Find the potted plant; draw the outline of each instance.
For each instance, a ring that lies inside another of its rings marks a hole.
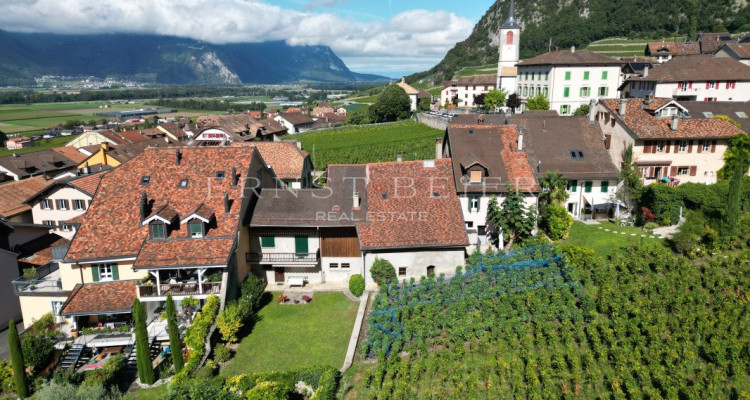
[[[306,301],[305,302],[305,303],[309,303],[312,299],[310,295],[309,295],[306,294],[301,296],[302,300]]]
[[[288,296],[282,294],[277,297],[277,301],[281,304],[285,303],[288,299]]]

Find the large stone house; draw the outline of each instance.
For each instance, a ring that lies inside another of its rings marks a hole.
[[[459,106],[464,107],[474,107],[483,106],[474,103],[474,96],[487,93],[496,88],[497,74],[486,74],[484,75],[476,75],[460,77],[450,81],[446,81],[442,83],[441,96],[441,104],[445,105],[453,103],[455,98]]]

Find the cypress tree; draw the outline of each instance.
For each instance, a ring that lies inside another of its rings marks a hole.
[[[747,167],[738,162],[732,166],[731,177],[729,187],[725,221],[726,225],[726,233],[731,237],[736,236],[738,231],[740,214],[741,214],[741,180]]]
[[[150,352],[148,336],[145,319],[145,314],[140,301],[136,298],[133,305],[132,312],[133,318],[135,322],[136,336],[136,355],[138,375],[142,384],[153,384],[155,379]]]
[[[9,327],[8,340],[14,379],[17,396],[24,399],[27,395],[27,388],[25,372],[25,365],[20,341],[16,327],[16,323],[14,319],[9,320]]]
[[[172,358],[176,374],[182,370],[184,363],[182,352],[182,346],[181,344],[179,330],[177,322],[175,304],[171,295],[169,294],[166,301],[166,312],[169,335]]]

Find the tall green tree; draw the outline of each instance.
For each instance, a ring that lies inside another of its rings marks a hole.
[[[182,351],[182,346],[177,320],[175,303],[170,293],[168,295],[166,301],[166,307],[167,326],[169,334],[170,347],[171,351],[174,368],[176,373],[178,373],[182,370],[184,363]]]
[[[527,98],[526,103],[526,110],[549,110],[550,106],[550,103],[546,96],[541,93],[535,96]]]
[[[732,165],[733,170],[732,173],[729,186],[725,219],[726,232],[728,236],[733,237],[737,235],[741,213],[742,179],[748,168],[739,162]]]
[[[375,122],[390,122],[409,118],[411,111],[411,100],[407,93],[399,86],[393,84],[387,86],[379,96],[376,102],[370,106],[369,111],[371,119]]]
[[[728,148],[724,156],[725,164],[718,172],[719,179],[729,179],[733,176],[735,164],[739,164],[747,171],[750,166],[750,134],[741,134],[735,136],[728,141]]]
[[[17,396],[24,399],[27,395],[27,385],[25,371],[25,364],[22,351],[20,339],[16,327],[16,323],[14,319],[9,320],[8,341],[15,385]]]
[[[641,180],[641,175],[638,166],[635,164],[633,154],[633,147],[632,144],[623,150],[622,155],[622,162],[623,166],[620,172],[619,178],[623,183],[622,187],[618,192],[616,197],[622,202],[629,205],[628,206],[632,209],[639,200],[643,192],[643,184]]]
[[[505,104],[505,100],[507,93],[501,90],[497,89],[492,89],[485,95],[484,100],[484,105],[487,110],[495,110],[500,107],[501,107]]]
[[[514,93],[507,97],[506,106],[511,109],[511,114],[514,114],[516,109],[520,107],[522,103],[519,97],[516,93]]]
[[[547,171],[544,176],[539,181],[540,185],[543,190],[540,195],[540,199],[544,204],[555,205],[562,205],[569,197],[566,190],[567,182],[558,171]]]
[[[139,299],[135,298],[132,310],[132,316],[135,322],[136,344],[136,355],[138,375],[141,383],[150,385],[154,383],[155,379],[155,375],[153,369],[150,351],[150,344],[146,325],[144,309]]]
[[[491,223],[499,240],[498,244],[508,249],[516,242],[530,237],[535,225],[536,219],[536,211],[532,208],[527,209],[524,204],[523,197],[519,191],[508,183],[505,188],[506,196],[502,203],[502,208],[497,207],[497,199],[491,199],[488,211],[488,219]]]

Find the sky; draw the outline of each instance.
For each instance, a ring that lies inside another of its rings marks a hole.
[[[69,34],[136,33],[180,36],[216,43],[258,42],[282,39],[291,45],[328,45],[355,72],[380,74],[394,78],[428,69],[440,61],[449,49],[469,36],[475,24],[495,0],[448,1],[444,0],[175,0],[0,0],[0,29],[19,32],[39,32]]]

